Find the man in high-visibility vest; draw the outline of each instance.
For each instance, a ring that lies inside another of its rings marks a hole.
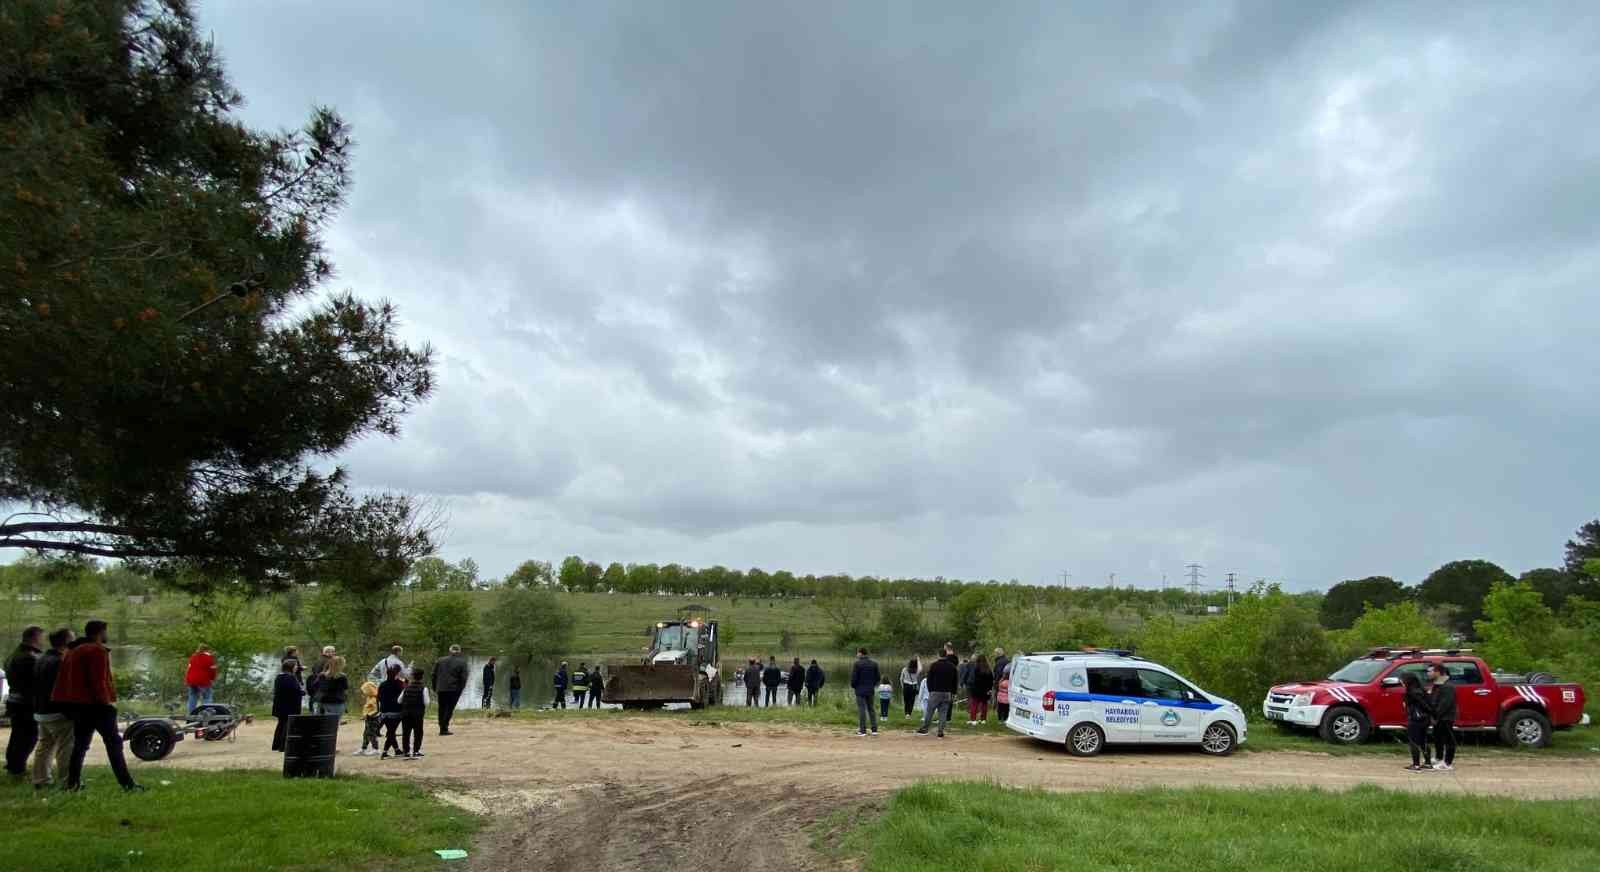
[[[580,662],[579,666],[571,675],[571,688],[576,708],[580,709],[584,708],[585,698],[589,682],[585,662]]]

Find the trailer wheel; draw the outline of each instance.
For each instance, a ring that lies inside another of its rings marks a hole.
[[[1359,709],[1347,706],[1342,706],[1328,710],[1320,727],[1321,738],[1332,744],[1343,745],[1356,745],[1365,742],[1371,734],[1371,721]]]
[[[153,762],[163,759],[171,753],[176,741],[171,727],[160,723],[145,723],[132,726],[126,734],[126,739],[133,754],[139,759],[146,762]]]
[[[1543,748],[1549,744],[1551,732],[1551,724],[1547,717],[1534,709],[1520,708],[1509,712],[1500,724],[1499,731],[1502,742],[1510,747]]]

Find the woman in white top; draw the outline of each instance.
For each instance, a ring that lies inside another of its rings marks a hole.
[[[917,702],[920,677],[920,667],[918,659],[913,656],[901,671],[900,679],[906,719],[911,718],[913,709]]]

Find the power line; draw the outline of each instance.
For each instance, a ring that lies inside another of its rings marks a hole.
[[[1231,612],[1231,606],[1235,591],[1236,572],[1229,572],[1226,576],[1226,582],[1225,587],[1227,594],[1227,607]]]

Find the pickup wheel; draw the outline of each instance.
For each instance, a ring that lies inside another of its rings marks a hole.
[[[1083,757],[1090,757],[1098,755],[1103,750],[1105,743],[1104,735],[1098,726],[1092,723],[1080,723],[1072,728],[1066,736],[1065,745],[1068,752],[1074,756]]]
[[[1320,733],[1323,739],[1331,744],[1342,745],[1356,745],[1365,742],[1371,734],[1371,723],[1367,716],[1358,709],[1346,705],[1328,710],[1321,724]]]
[[[1552,727],[1547,717],[1534,709],[1522,708],[1510,711],[1501,721],[1499,732],[1503,743],[1511,747],[1542,748],[1549,744]]]

